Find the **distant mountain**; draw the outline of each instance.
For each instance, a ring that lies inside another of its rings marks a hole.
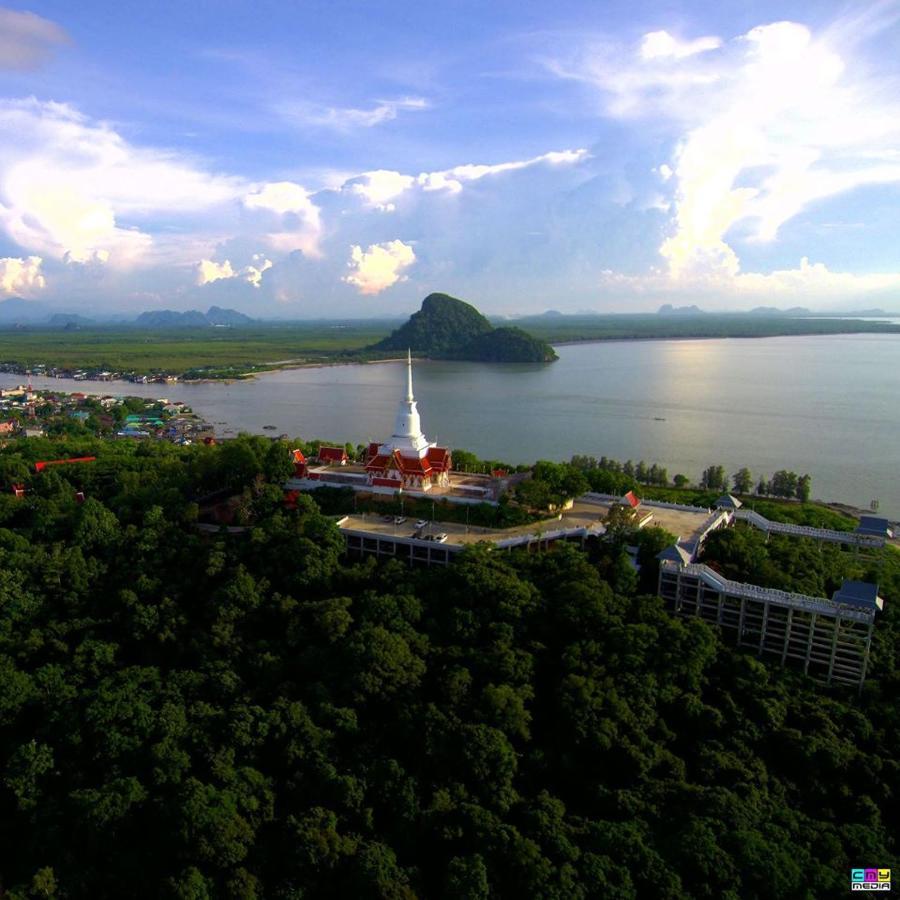
[[[433,293],[424,299],[421,309],[412,315],[405,324],[370,349],[378,351],[403,351],[408,348],[432,358],[502,362],[538,362],[551,361],[557,358],[552,347],[517,328],[506,327],[496,328],[473,306],[461,300],[442,293]]]
[[[813,314],[809,309],[801,307],[794,307],[784,310],[773,307],[760,306],[750,310],[750,315],[787,316],[795,317],[800,316],[808,316]]]
[[[205,315],[210,325],[219,326],[234,326],[245,325],[253,323],[254,319],[236,310],[221,308],[217,306],[211,306]]]
[[[704,311],[695,305],[688,306],[676,307],[671,304],[663,304],[658,311],[658,315],[664,316],[675,315],[704,315]]]
[[[233,326],[253,323],[253,319],[235,310],[213,306],[205,313],[195,310],[181,312],[170,310],[147,311],[140,314],[133,324],[147,328],[187,328],[221,326]]]

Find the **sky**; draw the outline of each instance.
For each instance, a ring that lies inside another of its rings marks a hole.
[[[449,0],[444,3],[322,0],[192,3],[81,0],[0,7],[0,300],[16,297],[86,314],[226,306],[267,318],[406,316],[433,290],[465,298],[489,314],[652,311],[665,303],[728,311],[767,306],[844,310],[875,306],[900,310],[900,68],[900,2],[576,2]]]

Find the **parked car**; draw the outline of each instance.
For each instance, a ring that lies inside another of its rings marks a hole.
[[[422,519],[416,520],[416,528],[419,529],[426,527],[428,524],[428,520]]]
[[[393,520],[395,524],[401,524],[407,521],[407,518],[404,516],[396,516]]]
[[[445,542],[448,538],[448,535],[445,533],[439,533],[433,536],[433,540],[436,542],[441,543]]]

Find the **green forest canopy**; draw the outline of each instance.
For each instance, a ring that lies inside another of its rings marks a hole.
[[[289,511],[281,503],[287,445],[247,436],[220,446],[178,448],[162,443],[87,442],[10,444],[0,452],[0,477],[25,481],[26,498],[0,497],[0,883],[9,897],[455,898],[538,897],[784,898],[837,896],[847,889],[850,866],[896,866],[900,785],[897,634],[898,554],[887,550],[878,565],[886,609],[880,619],[875,667],[862,695],[821,689],[801,676],[731,649],[703,622],[672,617],[623,564],[623,546],[598,543],[585,553],[568,544],[539,555],[506,555],[475,546],[445,571],[345,561],[340,533],[307,496]],[[203,536],[194,529],[200,496],[223,487],[241,493],[252,528],[244,537]],[[758,545],[751,543],[716,551],[731,565],[742,553],[788,571],[808,553],[802,543]],[[98,462],[32,474],[28,462],[50,450],[55,456],[97,454]],[[652,529],[641,538],[644,562],[671,537]]]

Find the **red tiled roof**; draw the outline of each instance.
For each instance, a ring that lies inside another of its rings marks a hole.
[[[380,454],[369,460],[366,466],[367,471],[373,472],[384,472],[392,465],[405,475],[428,475],[434,470],[428,458],[411,457],[403,456],[397,449],[390,455]]]
[[[348,457],[344,448],[336,447],[327,447],[321,446],[318,451],[318,459],[324,461],[336,461],[340,462],[346,460]]]
[[[367,448],[366,453],[366,459],[368,460],[378,456],[378,449],[380,445],[376,442],[370,442]]]
[[[390,457],[386,455],[376,455],[370,459],[366,464],[366,470],[382,470],[386,469],[390,459]]]
[[[432,470],[431,464],[427,458],[411,457],[402,456],[398,451],[394,451],[394,458],[400,471],[406,474],[429,474]]]
[[[452,463],[450,449],[442,447],[430,447],[427,453],[427,457],[432,466],[439,471],[448,471]]]
[[[634,493],[633,491],[629,491],[624,495],[623,499],[627,504],[636,509],[640,505],[641,501]]]
[[[306,458],[303,453],[300,449],[295,449],[292,451],[293,459],[294,463],[302,463],[306,462]]]

